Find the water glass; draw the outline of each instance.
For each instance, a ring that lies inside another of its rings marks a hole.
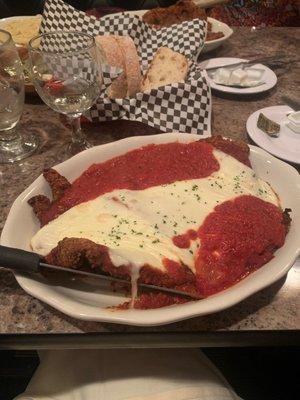
[[[20,160],[28,156],[34,152],[38,146],[38,139],[33,135],[23,135],[16,128],[22,114],[24,103],[24,83],[23,68],[15,45],[9,32],[0,29],[0,163],[7,163]]]

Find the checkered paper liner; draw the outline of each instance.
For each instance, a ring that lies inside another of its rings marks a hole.
[[[175,26],[159,29],[153,29],[147,24],[143,23],[140,17],[125,13],[109,15],[99,20],[73,8],[60,0],[46,0],[41,29],[42,33],[57,31],[81,31],[94,36],[104,34],[110,34],[130,36],[136,45],[143,72],[147,69],[156,51],[161,47],[168,47],[186,56],[190,61],[190,68],[188,76],[185,82],[166,85],[148,92],[138,93],[133,98],[113,99],[108,97],[105,90],[119,71],[115,68],[104,66],[102,71],[104,83],[102,92],[96,103],[89,112],[87,116],[94,121],[103,121],[121,119],[136,120],[154,127],[166,132],[175,131],[200,134],[206,136],[210,136],[211,96],[210,89],[205,72],[200,70],[195,62],[199,49],[203,47],[206,34],[206,21],[199,20],[187,21]],[[72,43],[66,43],[66,46],[72,46]]]

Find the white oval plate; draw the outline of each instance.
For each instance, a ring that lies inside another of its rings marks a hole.
[[[288,121],[287,117],[287,113],[293,111],[290,107],[284,105],[282,106],[277,106],[267,107],[256,111],[248,118],[246,126],[248,134],[255,143],[270,153],[280,158],[291,162],[300,164],[300,135],[292,131],[287,125]],[[259,115],[261,112],[268,118],[280,124],[280,134],[278,138],[274,138],[269,136],[257,127],[257,122]]]
[[[211,88],[221,92],[237,94],[252,94],[264,92],[270,89],[276,85],[277,81],[277,77],[275,73],[271,69],[264,65],[260,64],[257,64],[252,67],[255,68],[259,68],[265,71],[262,79],[264,82],[262,85],[254,87],[244,88],[240,88],[220,85],[216,83],[208,76],[208,80],[210,84]],[[223,57],[206,60],[198,64],[203,69],[210,67],[216,67],[240,62],[248,60],[237,58]]]
[[[81,283],[65,286],[58,284],[51,284],[45,279],[34,279],[16,274],[16,279],[26,292],[70,316],[78,319],[144,326],[150,326],[170,323],[189,318],[216,312],[234,305],[259,290],[271,284],[286,274],[300,252],[300,179],[296,170],[287,164],[275,158],[259,148],[251,146],[251,161],[258,176],[268,181],[281,198],[282,206],[291,208],[293,221],[284,246],[276,252],[274,259],[232,287],[208,298],[194,302],[152,310],[110,310],[105,307],[119,304],[125,299],[121,295],[106,291],[98,287],[85,285]],[[125,153],[130,150],[152,143],[157,144],[177,141],[188,142],[198,140],[199,136],[190,134],[178,133],[169,133],[149,136],[133,137],[91,148],[54,167],[71,182],[93,163],[101,162]],[[49,188],[41,175],[15,200],[10,211],[1,236],[1,244],[8,246],[29,250],[30,239],[39,228],[39,224],[33,214],[31,207],[27,204],[27,200],[37,194],[49,195]]]
[[[233,34],[233,30],[226,24],[213,18],[209,17],[208,16],[208,20],[212,25],[212,32],[223,32],[224,36],[221,38],[215,40],[207,41],[206,41],[202,50],[203,53],[211,51],[222,45],[225,41],[227,41],[232,34]],[[136,15],[140,17],[140,18],[149,10],[138,10],[136,11],[129,11],[123,12],[130,15]],[[107,17],[111,16],[117,14],[108,14]],[[201,50],[202,49],[199,49],[199,54]],[[104,17],[101,18],[105,18],[105,15]]]

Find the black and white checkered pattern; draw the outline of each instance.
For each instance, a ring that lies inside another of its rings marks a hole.
[[[199,51],[199,47],[203,48],[206,32],[206,22],[201,20],[187,21],[175,26],[159,29],[153,29],[147,24],[143,23],[139,17],[123,13],[107,16],[98,20],[92,16],[88,16],[83,12],[79,11],[59,0],[46,0],[41,29],[42,33],[57,31],[80,31],[88,33],[94,36],[101,34],[127,35],[133,39],[137,48],[142,64],[143,71],[147,68],[158,48],[164,46],[185,55],[191,62],[189,74],[186,82],[164,86],[146,93],[138,93],[135,97],[122,99],[109,99],[104,90],[97,102],[90,111],[90,118],[100,121],[118,119],[127,119],[140,121],[166,132],[171,131],[176,131],[206,135],[210,134],[211,97],[209,84],[203,71],[198,70],[197,65],[194,61]],[[106,68],[103,72],[105,87],[113,77]],[[112,71],[115,77],[118,71]]]
[[[185,83],[180,83],[164,86],[158,89],[152,90],[148,93],[138,93],[134,98],[118,99],[109,99],[103,92],[98,101],[91,110],[90,113],[92,119],[102,121],[120,119],[136,120],[157,128],[166,132],[175,131],[200,134],[210,136],[210,125],[211,103],[210,87],[207,82],[206,75],[203,71],[198,71],[200,77],[196,81],[192,79]]]
[[[78,57],[71,55],[62,55],[48,54],[46,53],[42,55],[44,65],[47,65],[47,69],[48,73],[52,75],[54,79],[57,79],[62,81],[74,78],[81,78],[88,82],[92,84],[98,81],[99,76],[100,72],[97,63],[93,60],[87,58],[83,60],[78,59]],[[113,79],[110,79],[110,83],[111,83]]]

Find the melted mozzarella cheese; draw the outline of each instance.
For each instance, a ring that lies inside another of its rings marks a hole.
[[[218,204],[241,195],[252,195],[279,206],[278,198],[269,184],[256,177],[255,172],[232,157],[218,150],[214,150],[214,155],[220,164],[220,170],[205,178],[179,181],[169,184],[152,187],[142,190],[115,190],[100,196],[95,199],[73,207],[39,230],[32,239],[31,244],[33,250],[43,256],[47,255],[57,244],[61,240],[66,237],[86,238],[108,247],[111,260],[115,266],[126,265],[131,265],[138,268],[147,264],[164,271],[163,258],[167,258],[185,264],[194,272],[194,259],[197,249],[201,244],[199,239],[192,241],[190,248],[186,249],[179,248],[173,244],[172,237],[185,233],[189,229],[198,229],[208,214],[212,212]]]

